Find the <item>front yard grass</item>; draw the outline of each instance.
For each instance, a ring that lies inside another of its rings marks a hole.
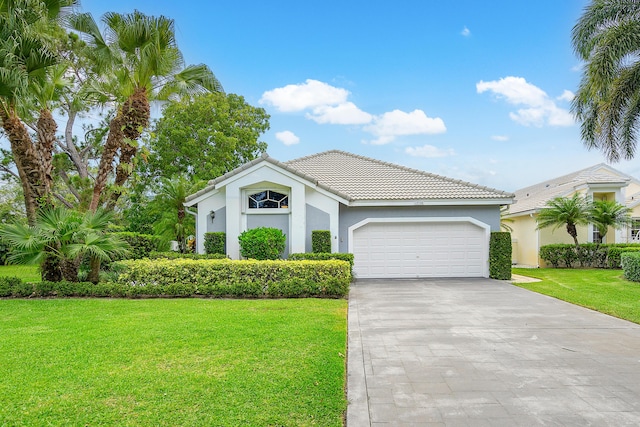
[[[3,277],[11,276],[12,277],[17,277],[21,278],[24,282],[37,282],[41,280],[40,270],[38,266],[26,265],[0,265],[0,276]]]
[[[346,407],[345,390],[346,300],[294,299],[290,300],[128,299],[66,299],[36,300],[0,300],[0,426],[66,425],[181,426],[342,426]]]
[[[640,283],[632,282],[625,279],[622,270],[594,269],[556,269],[552,268],[534,269],[525,269],[513,268],[512,273],[541,279],[541,282],[527,283],[519,283],[515,285],[620,318],[628,320],[640,324]]]

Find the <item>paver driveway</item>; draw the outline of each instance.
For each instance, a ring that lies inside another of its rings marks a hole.
[[[358,281],[351,289],[349,303],[348,398],[347,427],[374,426],[539,426],[611,426],[640,425],[640,326],[516,287],[508,283],[487,279],[435,279],[431,280]]]

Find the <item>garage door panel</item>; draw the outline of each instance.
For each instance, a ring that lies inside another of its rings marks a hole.
[[[484,272],[488,250],[488,245],[484,229],[468,222],[371,222],[353,231],[354,270],[357,276],[362,278],[443,277],[482,277]]]

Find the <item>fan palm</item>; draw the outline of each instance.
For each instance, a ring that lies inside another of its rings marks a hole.
[[[112,214],[101,210],[94,213],[90,212],[83,214],[63,208],[45,208],[40,211],[35,224],[31,226],[18,223],[4,225],[0,230],[0,236],[13,247],[7,259],[7,263],[24,264],[37,264],[50,263],[59,267],[58,274],[45,275],[49,270],[43,268],[43,280],[60,280],[60,278],[71,281],[78,281],[78,269],[83,256],[87,255],[93,258],[101,260],[110,260],[114,256],[121,256],[127,253],[127,243],[116,236],[108,234],[104,231],[112,219]],[[91,281],[97,282],[97,277],[90,277]]]
[[[585,225],[589,223],[591,205],[588,199],[577,193],[570,197],[557,197],[547,202],[546,207],[542,209],[537,216],[538,225],[537,229],[552,227],[556,229],[564,225],[568,234],[573,238],[576,247],[579,247],[577,236],[577,225]]]
[[[137,151],[136,141],[149,124],[150,112],[150,100],[167,99],[177,95],[187,95],[209,91],[222,91],[222,87],[206,64],[184,67],[182,55],[175,42],[174,21],[163,16],[153,18],[136,11],[130,14],[106,13],[102,20],[106,28],[104,37],[92,16],[88,13],[75,15],[69,20],[71,27],[82,33],[92,48],[92,59],[103,78],[96,81],[91,92],[105,102],[116,102],[117,114],[110,124],[109,132],[97,174],[90,209],[95,211],[99,205],[101,196],[113,167],[113,161],[119,149],[120,153],[114,185],[115,189],[109,204],[111,208],[122,192],[121,188],[131,174],[133,159]]]
[[[599,232],[600,239],[603,239],[607,233],[609,227],[619,230],[630,224],[632,220],[631,215],[631,209],[613,200],[595,200],[592,205],[592,208],[590,212],[590,219]]]
[[[572,34],[573,45],[577,54],[585,63],[582,80],[573,102],[572,108],[581,124],[581,132],[584,143],[589,149],[596,148],[602,151],[608,160],[613,162],[634,157],[636,149],[636,141],[640,111],[640,62],[638,54],[640,50],[640,0],[593,0],[574,27]]]

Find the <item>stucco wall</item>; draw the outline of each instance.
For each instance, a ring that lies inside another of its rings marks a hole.
[[[224,207],[215,211],[215,217],[212,221],[209,214],[207,214],[208,218],[207,223],[207,232],[225,232],[226,228],[226,208]]]
[[[487,224],[491,227],[491,231],[500,231],[500,215],[499,206],[495,205],[491,206],[410,206],[388,207],[348,207],[344,205],[340,205],[339,246],[339,252],[348,252],[348,228],[353,225],[367,218],[390,218],[413,217],[470,217]]]
[[[514,263],[533,266],[538,266],[538,244],[536,226],[536,220],[528,215],[524,216],[512,218],[512,222],[506,222],[507,225],[512,228],[512,259]]]
[[[306,206],[306,239],[305,248],[306,252],[312,252],[312,230],[330,230],[330,215],[322,210],[308,204]]]

